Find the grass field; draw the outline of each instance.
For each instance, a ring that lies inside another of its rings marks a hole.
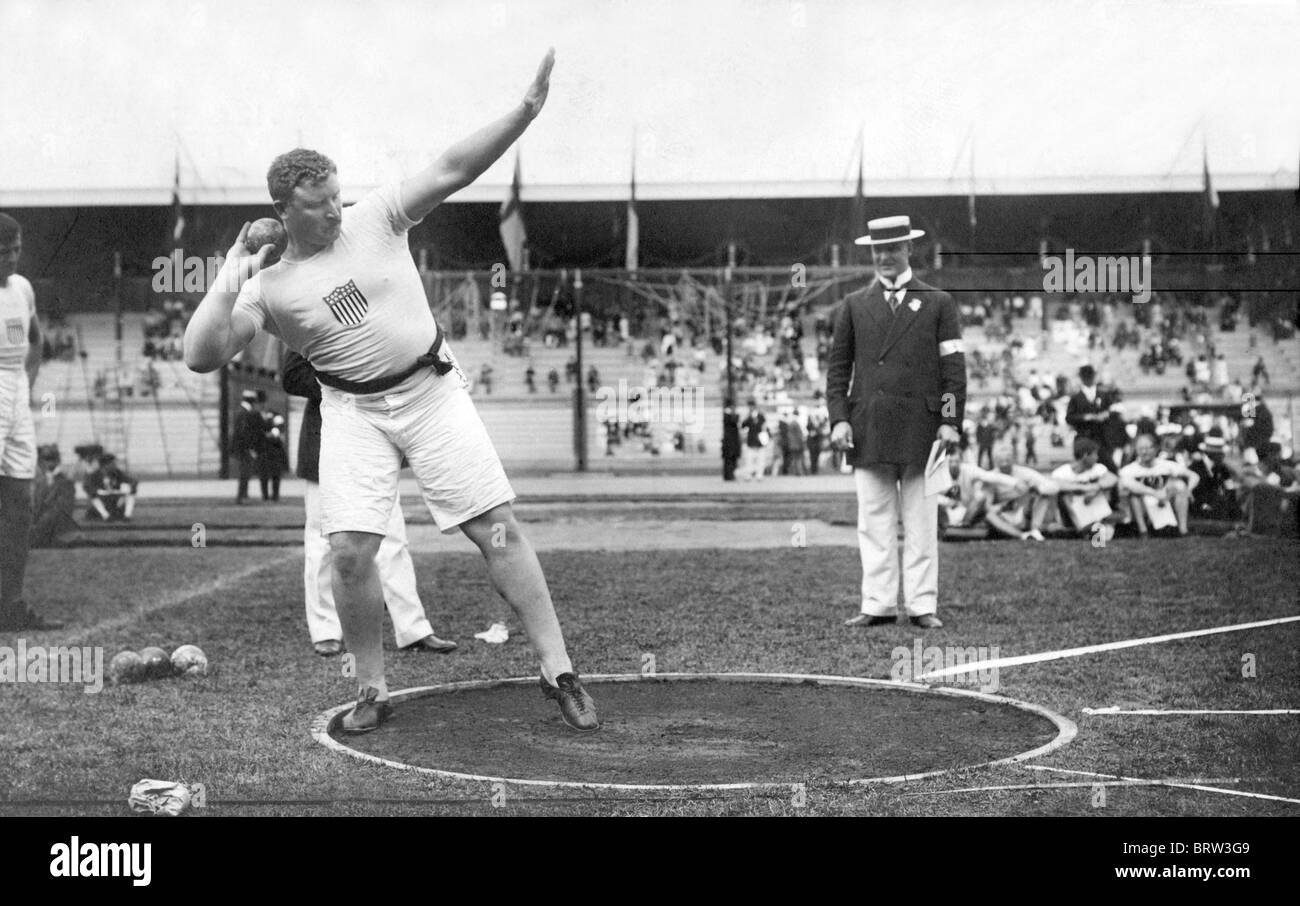
[[[208,800],[200,815],[627,814],[678,815],[1300,815],[1298,804],[1160,786],[1116,785],[1106,788],[1044,786],[1093,779],[1015,765],[964,771],[903,784],[848,787],[830,782],[810,785],[802,803],[779,791],[648,793],[521,788],[495,809],[488,784],[434,778],[355,761],[321,747],[307,732],[314,716],[354,694],[337,661],[317,658],[310,649],[301,612],[301,552],[291,534],[297,507],[245,511],[240,517],[277,525],[281,546],[192,548],[182,525],[147,527],[149,533],[181,532],[175,545],[35,552],[29,571],[29,597],[45,611],[73,621],[65,632],[28,636],[27,645],[103,645],[106,661],[120,649],[198,643],[215,668],[207,678],[162,680],[85,695],[79,686],[24,684],[3,687],[8,718],[0,729],[0,814],[124,814],[129,786],[145,777],[202,783]],[[768,549],[541,553],[577,667],[584,673],[636,673],[650,652],[659,672],[783,672],[890,678],[894,647],[911,647],[919,632],[906,624],[865,630],[840,625],[856,610],[857,556],[847,546]],[[1300,624],[1287,624],[1003,668],[999,694],[1050,708],[1079,724],[1076,740],[1032,764],[1147,780],[1215,779],[1223,788],[1300,799],[1300,717],[1293,715],[1106,716],[1085,714],[1083,708],[1270,709],[1300,708]],[[923,645],[996,646],[1005,657],[1295,615],[1300,567],[1294,542],[1197,537],[1144,542],[1116,540],[1101,549],[1084,542],[946,544],[940,553],[943,629],[924,634]],[[453,656],[389,652],[391,689],[454,681],[536,675],[536,661],[519,637],[498,647],[471,638],[506,613],[476,554],[416,554],[421,590],[436,630],[463,645]],[[1035,790],[948,791],[1030,784]],[[746,507],[737,504],[721,518],[747,518]],[[748,514],[772,519],[769,503]],[[647,545],[653,545],[655,522],[646,521]],[[554,711],[537,696],[539,714]]]

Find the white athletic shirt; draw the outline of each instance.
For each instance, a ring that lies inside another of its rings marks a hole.
[[[0,370],[23,370],[28,352],[30,325],[35,313],[35,294],[29,280],[17,274],[12,274],[4,285],[0,285]]]
[[[306,261],[280,261],[244,282],[234,309],[246,312],[256,324],[298,351],[318,370],[356,382],[392,375],[409,367],[432,346],[437,327],[408,245],[407,232],[415,224],[402,209],[398,184],[377,189],[343,211],[339,238]]]
[[[1088,469],[1077,473],[1071,464],[1067,463],[1054,470],[1051,474],[1051,478],[1055,480],[1082,483],[1097,483],[1109,473],[1105,466],[1100,463],[1096,463]]]
[[[1181,477],[1185,475],[1185,470],[1172,460],[1156,459],[1149,468],[1136,460],[1120,468],[1120,476],[1139,483],[1156,490],[1164,488],[1169,478]]]

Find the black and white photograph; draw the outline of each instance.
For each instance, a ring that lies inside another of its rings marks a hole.
[[[0,0],[2,147],[0,205],[0,816],[57,820],[60,835],[22,869],[50,880],[115,876],[148,887],[168,860],[94,818],[184,837],[200,818],[859,817],[904,837],[955,833],[933,819],[1010,818],[1031,839],[1045,818],[1113,818],[1114,838],[1077,868],[1095,878],[1245,879],[1275,831],[1259,818],[1300,816],[1300,477],[1295,445],[1300,389],[1300,5],[1293,0],[369,0]],[[1123,819],[1248,819],[1200,836]]]

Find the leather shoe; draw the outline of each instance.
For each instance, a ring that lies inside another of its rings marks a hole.
[[[925,615],[912,616],[909,621],[915,626],[925,629],[935,629],[944,627],[942,622],[935,614],[923,614]]]
[[[343,649],[343,645],[340,640],[330,639],[315,642],[313,646],[316,653],[322,657],[331,657],[339,655]]]
[[[449,653],[459,648],[456,642],[442,639],[431,633],[411,644],[403,647],[403,651],[424,651],[436,653]]]
[[[866,614],[858,614],[858,615],[845,621],[844,625],[851,627],[869,627],[896,623],[897,619],[896,615],[875,616]]]
[[[391,706],[387,700],[380,701],[377,699],[378,691],[375,687],[365,687],[360,693],[356,704],[351,712],[344,716],[340,723],[341,732],[351,734],[359,734],[371,731],[382,725],[391,714]]]

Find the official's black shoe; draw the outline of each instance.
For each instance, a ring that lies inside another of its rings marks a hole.
[[[594,731],[599,728],[599,720],[595,708],[594,701],[584,689],[575,673],[564,673],[556,677],[556,686],[551,686],[543,675],[539,682],[545,696],[558,702],[564,722],[573,729],[584,732]]]
[[[844,625],[848,627],[871,627],[880,625],[895,624],[898,616],[894,615],[875,616],[866,614],[859,614],[845,621]]]
[[[24,605],[20,604],[16,610],[0,615],[0,632],[27,631],[49,631],[63,629],[65,624],[59,621],[47,620]]]
[[[378,690],[373,687],[365,687],[361,691],[356,704],[351,712],[343,717],[340,726],[342,732],[354,735],[369,732],[379,727],[391,714],[391,707],[387,700],[381,701],[377,700]]]

